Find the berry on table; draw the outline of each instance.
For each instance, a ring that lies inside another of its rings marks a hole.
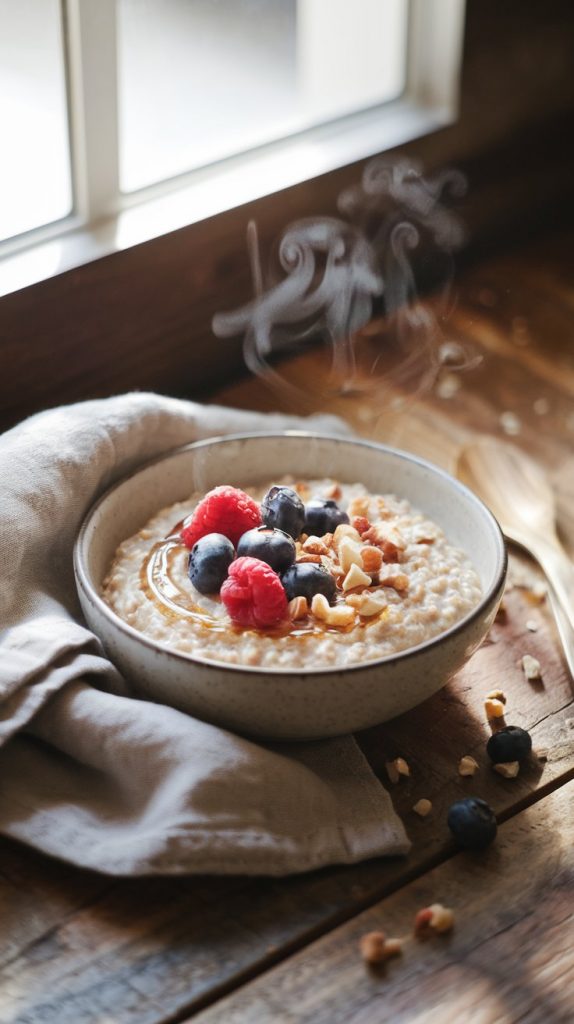
[[[336,589],[335,580],[327,570],[317,564],[309,562],[310,563],[296,563],[290,566],[282,577],[282,583],[289,601],[296,597],[305,597],[310,604],[315,594],[322,594],[330,601],[334,600]]]
[[[521,760],[528,756],[532,748],[532,741],[529,733],[520,727],[508,726],[493,734],[489,739],[486,747],[488,756],[494,764],[507,763]]]
[[[220,533],[210,533],[199,539],[194,545],[190,553],[188,571],[191,582],[198,591],[203,594],[212,594],[219,593],[221,587],[228,574],[228,569],[235,557],[235,551],[233,545],[229,539]]]
[[[280,578],[266,562],[252,557],[240,557],[230,564],[228,576],[221,587],[220,596],[232,621],[239,626],[263,629],[278,624],[287,617],[287,599]]]
[[[262,526],[248,531],[242,535],[238,543],[237,550],[238,556],[250,556],[262,560],[271,566],[276,572],[280,574],[287,570],[294,562],[296,557],[295,544],[291,536],[279,529]]]
[[[314,498],[305,505],[305,516],[304,529],[306,533],[320,537],[327,533],[333,533],[339,524],[349,524],[349,517],[346,512],[339,508],[338,504],[332,499]]]
[[[263,522],[266,526],[279,529],[290,535],[293,539],[297,539],[302,532],[305,519],[305,508],[299,496],[293,489],[286,486],[274,485],[269,490],[263,499],[261,506],[261,514]]]
[[[478,850],[483,849],[494,840],[497,830],[497,825],[494,813],[488,804],[479,798],[469,797],[453,803],[448,811],[447,824],[458,845],[463,849]]]
[[[261,514],[257,502],[244,492],[229,485],[219,486],[208,492],[198,504],[192,514],[184,520],[180,536],[183,543],[190,548],[202,537],[211,533],[219,533],[224,535],[235,545],[243,533],[261,524]]]

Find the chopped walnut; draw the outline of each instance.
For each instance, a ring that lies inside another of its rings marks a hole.
[[[311,493],[310,488],[307,482],[303,481],[297,481],[294,485],[294,489],[304,502],[309,499]]]
[[[302,554],[297,557],[297,563],[312,563],[321,564],[321,555],[308,553],[303,552]]]
[[[302,550],[306,553],[321,555],[327,555],[329,551],[328,546],[324,543],[323,539],[315,536],[308,536],[308,537],[302,546]]]
[[[355,496],[349,503],[347,511],[350,519],[357,516],[363,516],[368,518],[370,500],[368,496]]]
[[[306,617],[309,612],[309,608],[307,600],[304,596],[298,596],[291,600],[288,605],[288,612],[292,620],[299,620]]]
[[[541,666],[539,661],[531,655],[527,654],[522,657],[521,662],[525,678],[529,681],[533,681],[540,680],[542,677]]]
[[[337,526],[333,534],[333,545],[337,550],[345,537],[347,537],[357,542],[360,542],[361,538],[357,530],[349,524],[342,523]]]
[[[414,924],[414,934],[418,937],[424,938],[434,933],[444,933],[450,931],[454,925],[454,916],[453,911],[437,903],[423,909],[416,914]]]
[[[364,516],[355,516],[352,521],[352,526],[357,530],[360,535],[364,534],[371,526],[370,520]]]
[[[353,564],[360,568],[362,564],[361,549],[359,544],[349,537],[344,537],[340,544],[338,551],[341,568],[344,573],[347,573]]]
[[[395,783],[398,782],[401,776],[410,776],[410,769],[408,764],[402,757],[398,757],[389,762],[386,762],[386,768],[388,776],[391,782]]]
[[[518,760],[513,762],[510,762],[494,764],[493,767],[497,773],[506,778],[513,778],[517,776],[519,772],[520,766]]]
[[[385,940],[384,949],[385,957],[388,958],[402,954],[403,946],[403,940],[399,938],[390,938]]]
[[[379,593],[374,593],[364,592],[359,594],[348,594],[345,598],[346,603],[350,605],[363,617],[370,617],[379,614],[387,608],[387,603],[383,594]]]
[[[493,689],[486,695],[486,699],[490,699],[499,701],[503,704],[506,704],[507,700],[505,693],[499,689]]]
[[[311,609],[316,618],[324,622],[328,625],[339,627],[343,627],[351,625],[355,620],[355,610],[346,604],[343,604],[332,607],[325,596],[321,594],[316,594],[312,599]]]
[[[361,551],[362,566],[365,572],[370,573],[377,573],[381,567],[383,560],[383,553],[380,548],[372,546],[364,546]]]
[[[360,586],[367,587],[371,584],[371,579],[356,563],[352,563],[343,581],[342,588],[344,592]]]
[[[407,575],[402,573],[395,574],[380,577],[379,580],[381,586],[394,589],[399,593],[407,591],[409,586],[409,579]]]
[[[330,499],[337,501],[342,497],[342,491],[340,485],[336,483],[334,483],[327,487],[323,493],[325,498]]]
[[[412,808],[415,813],[421,817],[425,817],[429,814],[432,809],[432,805],[431,801],[425,798],[421,798]]]
[[[384,932],[380,931],[372,931],[362,936],[360,943],[360,950],[363,960],[370,965],[374,965],[382,963],[386,958],[385,946],[386,944],[386,938]]]
[[[505,705],[500,700],[494,699],[484,701],[484,707],[486,716],[489,720],[503,717],[505,712]]]
[[[459,760],[458,772],[462,777],[473,776],[479,767],[477,762],[471,755],[465,755]]]

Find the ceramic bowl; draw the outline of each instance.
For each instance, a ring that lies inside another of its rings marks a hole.
[[[502,594],[506,570],[506,550],[498,523],[480,500],[447,473],[414,456],[370,442],[291,431],[283,434],[231,436],[193,443],[153,461],[112,487],[92,508],[83,524],[75,549],[75,571],[81,604],[88,626],[100,637],[110,658],[131,682],[137,695],[178,708],[204,720],[244,734],[268,738],[296,740],[327,737],[355,731],[386,721],[420,703],[444,685],[478,647],[493,621]],[[160,508],[188,497],[192,490],[206,491],[223,482],[242,487],[275,479],[290,473],[299,478],[329,476],[344,482],[362,482],[370,492],[399,494],[443,528],[450,542],[467,552],[480,577],[483,595],[479,605],[447,631],[421,644],[394,655],[341,668],[293,670],[231,665],[173,651],[128,626],[99,597],[101,586],[119,543],[139,530]]]

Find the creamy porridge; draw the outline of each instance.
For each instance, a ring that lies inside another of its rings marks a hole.
[[[331,578],[333,593],[302,596],[288,592],[282,620],[262,629],[237,626],[219,595],[202,593],[191,582],[189,573],[190,549],[182,542],[180,531],[204,496],[195,493],[189,500],[160,510],[138,533],[121,544],[103,586],[103,598],[122,619],[147,636],[172,649],[213,660],[272,668],[322,668],[363,662],[405,650],[444,632],[478,604],[481,594],[478,576],[466,555],[449,543],[440,528],[411,507],[407,501],[391,495],[370,495],[361,484],[348,485],[325,479],[308,481],[282,480],[280,489],[295,491],[308,508],[313,499],[324,499],[342,511],[348,523],[340,523],[331,530],[306,533],[307,528],[294,539],[295,566],[313,565]],[[258,504],[273,485],[245,489]],[[307,571],[290,567],[291,580]],[[281,576],[286,590],[288,575]]]

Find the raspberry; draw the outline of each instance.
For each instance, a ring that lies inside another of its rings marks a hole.
[[[227,578],[222,585],[220,596],[233,622],[238,625],[246,627],[264,628],[276,625],[287,616],[287,597],[280,578],[268,564],[256,558],[245,556],[237,559],[230,565]]]
[[[182,542],[191,549],[199,539],[210,533],[218,533],[227,537],[235,546],[242,534],[262,524],[259,506],[249,495],[238,489],[228,485],[223,485],[215,488],[206,494],[189,517],[185,518],[180,535]]]

